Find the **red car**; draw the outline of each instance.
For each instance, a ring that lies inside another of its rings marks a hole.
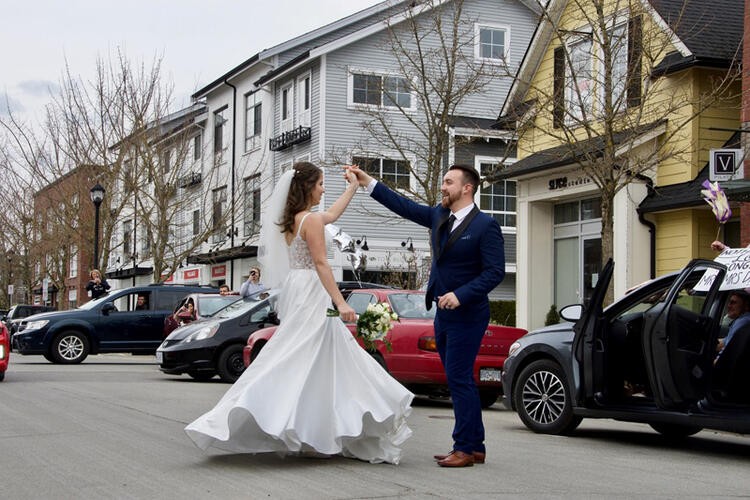
[[[424,292],[392,289],[365,289],[352,291],[346,301],[359,314],[364,312],[369,303],[388,302],[399,318],[387,336],[393,349],[389,352],[383,343],[379,342],[376,350],[370,354],[396,379],[416,394],[445,396],[449,394],[445,373],[436,348],[433,324],[436,309],[425,310]],[[528,332],[522,329],[504,326],[490,325],[487,330],[474,366],[474,376],[478,386],[483,407],[490,407],[502,393],[501,370],[511,344]],[[258,330],[250,335],[243,352],[245,367],[252,362],[276,330],[275,326]],[[355,334],[356,326],[353,322],[346,325]]]
[[[10,338],[8,330],[4,324],[0,322],[0,381],[3,380],[9,363],[10,349]]]

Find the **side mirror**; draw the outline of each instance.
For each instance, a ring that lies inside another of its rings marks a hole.
[[[560,317],[565,320],[571,322],[575,322],[579,320],[583,314],[584,307],[580,304],[574,304],[563,307],[559,312]]]
[[[104,315],[108,315],[110,312],[115,311],[117,310],[113,303],[111,302],[107,302],[102,305],[101,310]]]

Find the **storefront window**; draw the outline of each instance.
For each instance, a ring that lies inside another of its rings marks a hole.
[[[587,303],[596,284],[601,267],[601,206],[600,199],[578,200],[559,204],[554,207],[554,235],[555,293],[554,302],[558,308],[577,303]]]

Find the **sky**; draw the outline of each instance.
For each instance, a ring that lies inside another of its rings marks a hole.
[[[97,58],[108,59],[122,50],[132,62],[145,62],[148,66],[155,58],[162,57],[162,74],[174,84],[175,109],[190,104],[190,95],[258,52],[379,3],[375,0],[134,0],[116,2],[109,0],[1,0],[0,5],[0,61],[0,116],[6,115],[8,105],[18,117],[31,122],[42,119],[44,105],[50,102],[50,92],[55,93],[67,62],[72,74],[87,80],[94,76]]]

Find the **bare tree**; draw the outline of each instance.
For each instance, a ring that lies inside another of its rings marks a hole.
[[[740,61],[735,57],[730,67],[700,68],[700,74],[680,66],[680,57],[667,31],[652,20],[649,3],[638,0],[587,0],[571,2],[539,2],[543,10],[540,42],[554,47],[552,60],[547,59],[537,68],[528,67],[529,73],[517,75],[516,85],[526,91],[518,93],[509,117],[516,123],[517,133],[530,139],[520,144],[548,144],[548,162],[575,165],[596,184],[601,196],[601,234],[603,263],[613,255],[613,204],[616,195],[633,182],[651,183],[657,167],[688,160],[687,155],[696,152],[674,149],[696,120],[708,109],[737,109],[739,103]],[[681,11],[673,13],[667,20],[671,32],[679,32],[681,36],[699,37],[706,24],[712,21],[710,9],[705,3],[684,1]],[[703,16],[696,22],[695,17],[686,15],[687,9],[704,4]],[[553,78],[533,78],[540,74],[552,74]],[[730,46],[730,55],[740,48]]]
[[[475,37],[474,19],[464,10],[464,1],[421,0],[412,3],[401,14],[388,18],[383,50],[393,55],[397,77],[382,76],[370,80],[366,83],[382,96],[382,102],[375,106],[362,106],[360,110],[366,117],[362,125],[370,136],[357,147],[364,157],[361,166],[367,169],[368,150],[379,156],[382,149],[397,152],[396,159],[407,168],[417,185],[413,187],[405,184],[398,186],[412,197],[429,205],[436,205],[439,201],[444,165],[451,143],[449,132],[452,121],[466,101],[485,92],[495,79],[508,75],[501,65],[488,63],[474,57]]]
[[[196,146],[194,116],[177,120],[170,114],[172,87],[161,75],[161,58],[157,57],[149,64],[131,62],[123,53],[118,52],[112,57],[98,60],[94,77],[90,81],[79,78],[66,64],[57,93],[51,95],[44,122],[35,127],[28,126],[11,113],[0,119],[0,167],[7,180],[3,188],[15,202],[13,210],[0,213],[0,220],[12,236],[7,245],[26,257],[23,268],[28,270],[30,286],[36,278],[31,272],[37,263],[61,287],[71,261],[71,246],[60,242],[80,242],[80,246],[93,247],[92,220],[88,190],[97,181],[108,190],[101,208],[101,253],[98,261],[82,264],[106,269],[112,242],[123,245],[122,222],[126,216],[137,222],[142,232],[140,239],[132,238],[132,249],[115,249],[133,259],[152,259],[155,280],[166,270],[172,270],[205,240],[206,228],[217,229],[224,221],[200,219],[200,233],[190,236],[187,246],[175,247],[177,215],[183,211],[186,203],[196,204],[195,197],[178,195],[186,174],[206,182],[207,170],[184,171],[195,165],[187,159]],[[84,166],[88,172],[78,181],[92,184],[81,186],[75,193],[58,180]],[[43,213],[35,213],[31,196],[44,188],[54,201]]]

